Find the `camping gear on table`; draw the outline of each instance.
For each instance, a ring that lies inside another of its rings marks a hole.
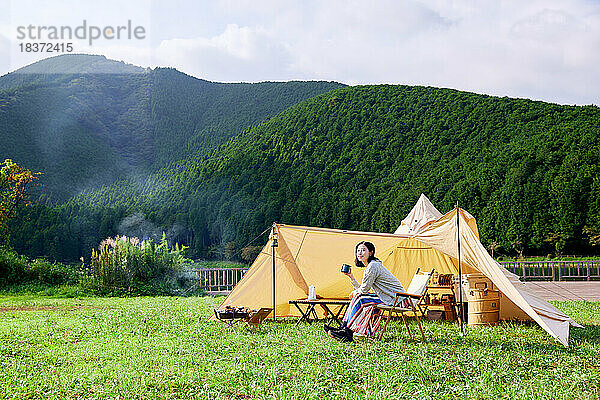
[[[454,278],[454,274],[440,274],[437,272],[435,272],[430,281],[430,285],[433,286],[451,286],[453,283]]]
[[[442,274],[434,272],[427,287],[427,289],[419,305],[419,307],[428,320],[439,320],[444,319],[452,321],[457,319],[458,312],[456,299],[455,295],[456,291],[453,282],[455,278],[454,274]],[[441,311],[439,313],[433,312],[429,313],[429,311]],[[438,308],[437,310],[430,309],[430,307],[434,308]],[[444,310],[439,310],[439,306]]]
[[[218,319],[243,319],[249,317],[251,310],[246,307],[238,307],[226,306],[224,310],[215,310],[215,312],[218,316]]]
[[[454,278],[454,274],[438,274],[438,280],[437,285],[442,286],[451,286],[453,283]]]
[[[306,298],[308,294],[308,281],[319,286],[319,295],[324,298],[345,298],[353,289],[347,277],[339,273],[339,268],[353,253],[358,242],[369,241],[376,246],[376,255],[391,273],[399,279],[406,288],[417,268],[423,266],[433,268],[441,274],[458,274],[458,243],[461,247],[460,261],[463,274],[482,274],[493,283],[494,289],[502,293],[501,301],[508,299],[514,307],[508,307],[500,313],[507,320],[520,319],[533,320],[561,343],[567,347],[570,326],[582,327],[561,311],[525,287],[523,282],[493,259],[479,240],[479,231],[474,217],[463,209],[456,207],[444,215],[438,212],[425,196],[421,197],[409,215],[415,214],[416,218],[403,220],[399,234],[364,232],[279,224],[274,224],[272,236],[246,273],[222,304],[244,304],[253,308],[267,307],[273,304],[273,294],[275,294],[275,315],[280,316],[301,316],[289,303],[290,300]],[[358,281],[362,280],[364,268],[355,268],[353,273]],[[277,248],[272,246],[274,239],[278,241]],[[456,292],[456,299],[460,301],[460,293]],[[420,215],[417,210],[424,210]]]

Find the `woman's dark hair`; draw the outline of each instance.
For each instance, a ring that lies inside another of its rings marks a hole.
[[[361,241],[356,245],[355,250],[355,265],[358,267],[366,267],[361,261],[356,258],[356,252],[359,246],[361,245],[365,245],[365,246],[371,254],[369,255],[368,262],[370,262],[373,260],[378,260],[375,256],[375,246],[370,242],[365,241]]]

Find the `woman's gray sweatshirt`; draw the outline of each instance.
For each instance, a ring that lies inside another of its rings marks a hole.
[[[395,298],[395,291],[404,292],[405,290],[399,280],[378,260],[372,260],[365,269],[361,285],[356,279],[352,279],[352,284],[355,288],[354,293],[361,294],[367,294],[372,289],[386,305],[392,305]]]

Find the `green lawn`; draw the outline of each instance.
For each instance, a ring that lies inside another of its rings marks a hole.
[[[425,325],[429,342],[407,342],[405,333],[395,321],[384,342],[338,343],[324,334],[320,324],[304,324],[296,328],[292,322],[267,323],[255,330],[240,328],[233,331],[220,322],[206,322],[214,307],[222,299],[209,297],[174,298],[170,297],[57,299],[35,296],[0,296],[0,398],[151,398],[248,399],[252,398],[301,399],[445,399],[449,398],[564,399],[598,399],[600,395],[600,303],[568,302],[555,304],[586,326],[586,330],[572,329],[571,347],[564,348],[535,325],[504,324],[493,328],[469,328],[467,338],[459,338],[457,325],[431,322]]]

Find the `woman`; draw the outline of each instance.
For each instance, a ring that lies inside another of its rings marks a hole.
[[[362,241],[355,247],[355,265],[362,268],[366,267],[361,284],[357,282],[352,272],[345,273],[350,279],[355,290],[350,295],[351,301],[345,314],[340,328],[335,328],[325,325],[324,329],[331,336],[342,341],[352,341],[354,332],[361,331],[360,333],[370,335],[377,327],[368,324],[377,312],[374,306],[381,303],[392,305],[395,299],[395,292],[401,292],[405,291],[399,280],[388,270],[384,267],[380,260],[375,257],[375,246],[369,242]],[[375,294],[370,293],[371,289]]]

